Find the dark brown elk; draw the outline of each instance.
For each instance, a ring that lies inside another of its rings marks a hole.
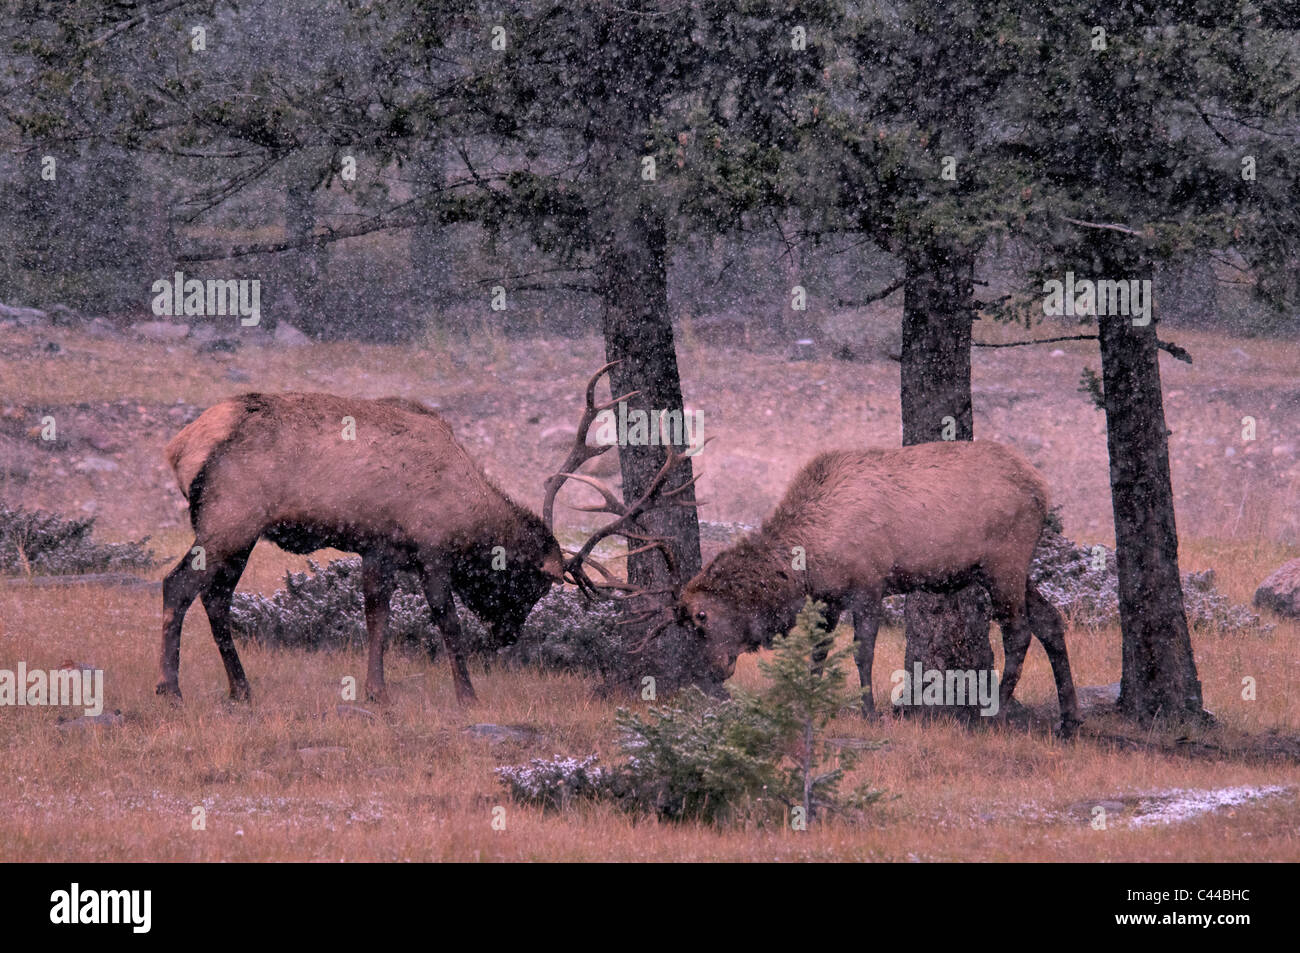
[[[189,503],[196,547],[163,580],[164,618],[158,694],[179,697],[179,649],[183,617],[196,596],[201,598],[227,674],[232,699],[247,700],[251,692],[229,631],[231,597],[255,543],[262,537],[293,553],[303,554],[329,547],[360,553],[368,640],[367,695],[376,700],[386,697],[383,669],[384,636],[395,570],[417,571],[450,660],[457,697],[462,703],[474,700],[453,599],[453,591],[507,644],[514,640],[533,605],[563,574],[563,555],[551,532],[537,516],[516,504],[495,487],[454,438],[451,428],[434,412],[414,402],[395,398],[369,400],[308,393],[247,394],[216,404],[178,434],[166,448],[167,459]]]
[[[1017,450],[991,441],[927,443],[898,449],[830,452],[815,457],[794,479],[781,503],[760,530],[718,555],[685,587],[676,609],[677,620],[694,627],[719,678],[731,676],[738,656],[789,630],[806,596],[826,602],[832,619],[842,610],[853,612],[864,715],[874,715],[870,675],[883,596],[920,590],[950,592],[976,582],[986,587],[1003,634],[1006,667],[999,688],[1001,710],[1007,711],[1032,635],[1037,636],[1048,654],[1056,683],[1062,734],[1070,735],[1080,721],[1060,614],[1029,582],[1030,562],[1048,513],[1048,488],[1040,475]],[[806,568],[794,569],[798,551],[806,554]]]

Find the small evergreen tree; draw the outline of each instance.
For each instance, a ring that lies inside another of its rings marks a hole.
[[[808,599],[798,615],[795,626],[788,634],[774,639],[772,659],[758,663],[770,685],[756,696],[738,690],[733,693],[750,717],[769,726],[768,733],[781,740],[784,755],[783,790],[789,803],[802,807],[804,820],[811,821],[819,811],[876,799],[874,792],[858,791],[842,802],[837,789],[845,773],[855,766],[859,752],[830,744],[824,733],[831,720],[845,708],[856,709],[862,692],[848,689],[845,667],[851,653],[850,647],[833,648],[833,635],[824,616],[825,604]]]
[[[732,689],[733,698],[718,706],[696,689],[689,690],[671,707],[650,709],[651,720],[620,710],[618,719],[628,763],[610,779],[617,779],[618,795],[630,803],[674,819],[730,820],[742,816],[762,822],[780,806],[800,810],[805,824],[823,811],[863,807],[879,799],[881,793],[864,787],[842,797],[837,789],[845,773],[854,767],[860,752],[838,748],[825,738],[825,728],[842,709],[857,709],[860,693],[846,687],[847,648],[836,650],[824,616],[825,604],[807,600],[789,634],[775,638],[773,658],[759,663],[770,684],[755,694]]]

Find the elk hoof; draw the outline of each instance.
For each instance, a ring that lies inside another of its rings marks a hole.
[[[245,682],[231,687],[229,694],[230,702],[251,703],[251,687]]]
[[[456,695],[458,704],[464,707],[476,704],[478,700],[473,689],[468,687],[457,686]]]
[[[389,700],[389,696],[385,685],[373,686],[367,685],[367,700],[374,703],[381,704],[387,704]]]
[[[178,702],[182,699],[178,683],[162,681],[158,683],[155,690],[156,695],[165,697]]]

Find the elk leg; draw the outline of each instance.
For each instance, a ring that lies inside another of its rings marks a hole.
[[[371,554],[362,554],[362,582],[368,642],[368,653],[366,683],[367,698],[374,701],[383,702],[387,701],[383,662],[386,628],[389,615],[391,595],[393,588],[391,571],[382,558]]]
[[[156,687],[156,694],[180,699],[179,679],[180,639],[184,618],[192,602],[207,586],[210,578],[207,571],[191,568],[191,557],[188,552],[163,580],[164,619],[160,658],[160,680]]]
[[[433,621],[441,631],[450,662],[457,699],[463,705],[475,702],[476,698],[469,676],[461,635],[461,630],[456,612],[449,581],[444,573],[435,568],[425,566],[422,572],[424,589],[433,615]]]
[[[251,546],[216,565],[211,581],[201,596],[213,636],[223,661],[228,678],[230,699],[236,701],[251,702],[251,690],[231,636],[229,626],[229,615],[233,594],[252,550]]]
[[[1027,589],[1027,609],[1032,630],[1043,646],[1051,663],[1058,694],[1058,705],[1061,719],[1060,730],[1062,737],[1071,737],[1081,722],[1064,636],[1064,621],[1058,609],[1031,585]]]
[[[862,691],[862,713],[864,718],[873,719],[877,717],[873,698],[872,677],[875,645],[879,627],[881,610],[880,597],[857,600],[852,607],[855,633],[856,653],[856,660]]]
[[[999,623],[1002,630],[1005,660],[1003,676],[999,688],[999,710],[1005,714],[1009,711],[1013,701],[1013,694],[1021,673],[1022,665],[1032,638],[1032,634],[1023,607],[1002,614]]]
[[[834,646],[833,634],[839,623],[840,617],[843,607],[838,603],[826,598],[826,608],[825,616],[829,623],[825,641],[812,645],[810,653],[810,671],[817,676],[821,676],[827,658]]]

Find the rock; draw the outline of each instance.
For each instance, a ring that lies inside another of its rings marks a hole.
[[[367,719],[373,719],[376,717],[374,712],[355,705],[345,704],[337,704],[335,710],[338,715],[343,716],[361,717]]]
[[[88,336],[99,339],[104,339],[113,338],[118,336],[118,330],[112,324],[100,317],[96,317],[85,325],[84,330]]]
[[[273,341],[279,345],[289,347],[300,346],[311,343],[311,339],[301,331],[284,321],[278,321],[273,336]]]
[[[816,342],[812,339],[805,338],[794,341],[790,351],[786,358],[790,361],[806,361],[813,360],[816,355]]]
[[[226,337],[216,337],[209,340],[205,340],[199,343],[196,349],[196,354],[215,354],[219,353],[232,354],[236,353],[242,344],[238,339]]]
[[[93,456],[87,456],[74,465],[74,469],[80,472],[113,472],[120,469],[119,464],[112,460],[103,457]]]
[[[1300,618],[1300,559],[1293,559],[1283,565],[1270,575],[1257,589],[1253,602],[1256,607],[1269,609],[1282,615],[1294,618]]]
[[[57,727],[61,730],[79,730],[94,727],[116,727],[124,724],[125,720],[119,711],[105,712],[95,716],[83,716],[66,720],[60,720]]]
[[[322,746],[318,747],[308,747],[298,748],[297,752],[304,764],[308,766],[317,766],[335,758],[340,758],[346,754],[346,749],[338,746]]]
[[[525,725],[499,725],[487,723],[472,725],[464,729],[465,733],[477,738],[484,738],[495,744],[508,741],[525,742],[531,742],[540,737],[540,733],[535,728]]]
[[[48,321],[48,313],[40,309],[6,305],[0,302],[0,318],[15,320],[20,326],[29,327]]]
[[[1082,686],[1077,689],[1077,696],[1081,713],[1085,715],[1091,712],[1113,708],[1118,702],[1121,689],[1121,683],[1117,682],[1104,685],[1088,686]]]
[[[188,325],[162,321],[136,323],[132,328],[133,333],[149,340],[161,342],[169,342],[182,340],[189,335],[191,329]]]
[[[102,434],[93,434],[87,437],[87,443],[95,450],[101,453],[119,453],[123,448],[121,444],[111,436]]]

